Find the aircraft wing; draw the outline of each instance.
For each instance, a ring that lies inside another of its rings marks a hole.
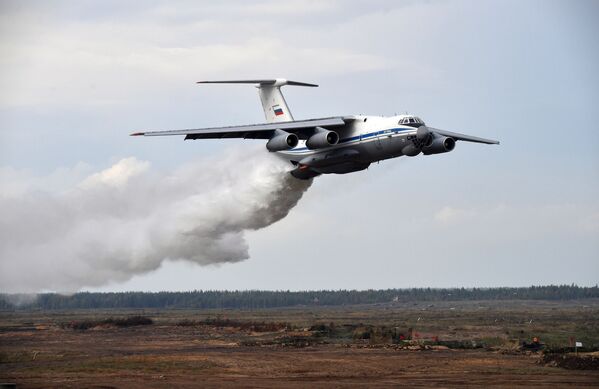
[[[248,125],[193,129],[175,130],[145,131],[133,133],[130,136],[156,136],[185,135],[185,139],[212,139],[233,138],[256,139],[270,139],[275,130],[279,129],[291,133],[295,133],[299,139],[308,139],[314,132],[315,127],[321,127],[325,128],[342,126],[354,119],[351,117],[340,117],[327,118],[282,122]]]
[[[496,140],[482,138],[463,134],[447,131],[429,127],[429,130],[435,133],[445,136],[450,137],[456,140],[488,144],[499,144],[500,142]]]

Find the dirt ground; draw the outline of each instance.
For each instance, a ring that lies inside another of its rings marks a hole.
[[[184,318],[198,318],[215,313],[184,311],[144,312],[154,319],[154,324],[123,328],[100,326],[83,331],[66,328],[59,324],[86,317],[105,317],[115,312],[60,312],[0,313],[0,382],[15,382],[19,388],[110,387],[126,388],[213,387],[383,387],[391,386],[434,387],[599,387],[599,370],[568,370],[539,363],[539,354],[519,352],[505,347],[491,347],[471,349],[448,349],[444,347],[398,347],[392,344],[352,339],[316,338],[305,328],[284,329],[268,332],[261,332],[203,325],[176,325]],[[239,320],[287,319],[300,325],[314,323],[305,317],[317,315],[319,321],[346,323],[375,315],[382,317],[389,313],[388,307],[346,307],[342,309],[324,309],[308,314],[305,309],[252,312],[235,311],[228,314]],[[468,339],[470,330],[477,334],[484,332],[485,324],[477,327],[470,323],[452,331]],[[491,332],[510,332],[510,328],[497,330],[495,320],[489,320],[488,327]],[[516,323],[520,323],[520,312],[530,314],[530,310],[519,310],[514,308],[511,313]],[[558,314],[553,306],[535,307],[539,318],[544,310]],[[306,339],[305,343],[287,343],[280,341],[292,337]],[[595,322],[589,322],[590,315],[581,325],[594,331]],[[445,316],[441,308],[437,316]]]

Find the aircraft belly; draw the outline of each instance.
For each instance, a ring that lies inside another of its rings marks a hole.
[[[363,170],[369,167],[370,163],[359,162],[353,161],[349,161],[347,162],[343,162],[336,164],[323,167],[315,168],[310,169],[321,174],[344,174],[358,171]]]
[[[365,169],[373,162],[396,157],[401,156],[403,147],[409,143],[405,135],[393,136],[383,135],[376,139],[363,140],[345,145],[341,144],[326,149],[312,150],[300,153],[294,152],[277,152],[278,155],[282,157],[305,170],[308,169],[313,172],[324,174],[328,174],[332,173],[341,174],[352,172]]]
[[[397,157],[402,155],[401,149],[407,144],[406,137],[402,135],[398,136],[387,136],[385,135],[373,140],[360,143],[360,148],[363,154],[368,157],[369,162],[374,162],[386,159]]]

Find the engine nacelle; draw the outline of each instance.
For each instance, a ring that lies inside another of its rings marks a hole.
[[[276,129],[273,137],[267,142],[266,147],[271,152],[288,150],[296,147],[299,141],[297,135],[280,130]]]
[[[451,151],[455,148],[455,140],[452,138],[443,136],[435,135],[431,143],[428,145],[422,148],[422,152],[426,155],[434,154],[443,153]]]
[[[337,132],[324,129],[325,128],[317,127],[316,129],[316,133],[309,138],[306,142],[306,147],[310,149],[318,149],[328,147],[337,144],[339,140],[339,136]]]

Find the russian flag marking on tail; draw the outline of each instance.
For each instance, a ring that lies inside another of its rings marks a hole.
[[[279,116],[284,114],[283,110],[280,106],[276,105],[272,107],[276,116]]]

